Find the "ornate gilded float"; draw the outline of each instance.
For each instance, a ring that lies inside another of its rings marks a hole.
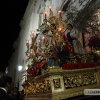
[[[33,32],[31,32],[31,44],[29,44],[29,40],[26,41],[27,48],[26,55],[28,57],[26,61],[27,67],[28,67],[27,72],[27,80],[21,85],[23,86],[25,95],[26,95],[24,100],[61,100],[63,99],[81,95],[85,94],[84,93],[84,89],[87,89],[100,88],[100,64],[99,60],[100,59],[96,60],[95,59],[94,53],[88,54],[82,54],[84,55],[78,54],[73,54],[73,48],[68,41],[63,33],[65,32],[67,25],[67,23],[66,22],[62,20],[61,13],[63,12],[59,11],[59,15],[58,18],[56,18],[50,8],[50,18],[48,19],[46,19],[46,13],[43,15],[45,15],[44,22],[40,27],[40,31],[41,31],[43,36],[41,40],[37,39],[37,35],[35,38]],[[52,25],[57,28],[55,30],[51,29],[52,26],[50,25]],[[46,33],[48,33],[48,31],[52,31],[53,32],[51,35]],[[46,38],[51,38],[51,41],[46,41]],[[52,22],[54,22],[57,24],[52,24]],[[66,50],[67,48],[67,52]]]
[[[83,95],[84,93],[84,89],[92,89],[96,88],[94,89],[100,88],[100,67],[97,67],[93,68],[88,68],[80,69],[68,70],[64,70],[61,68],[48,68],[44,74],[36,77],[34,77],[29,80],[25,83],[23,85],[25,94],[26,94],[25,100],[61,100],[65,98],[68,98],[76,96]]]

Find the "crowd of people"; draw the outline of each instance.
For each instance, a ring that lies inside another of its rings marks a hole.
[[[12,78],[9,76],[2,76],[0,79],[0,100],[23,100],[23,96],[25,96],[20,92],[19,92],[17,87],[13,87],[12,83],[13,84]]]

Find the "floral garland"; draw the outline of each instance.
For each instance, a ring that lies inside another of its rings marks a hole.
[[[76,63],[70,64],[64,64],[62,65],[62,69],[69,70],[76,69],[89,68],[94,68],[98,66],[100,66],[100,62],[88,62],[86,63],[78,63],[74,64]]]

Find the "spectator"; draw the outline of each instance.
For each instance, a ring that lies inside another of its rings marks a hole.
[[[12,78],[9,76],[4,76],[0,78],[0,100],[11,100],[8,94],[7,93],[9,90],[11,86],[12,82]]]
[[[14,87],[12,97],[13,100],[21,100],[21,94],[19,92],[17,87]]]

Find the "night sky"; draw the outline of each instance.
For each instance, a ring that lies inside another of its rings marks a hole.
[[[9,65],[8,62],[11,56],[14,51],[13,44],[14,42],[18,37],[20,30],[20,25],[19,25],[22,18],[25,12],[29,0],[0,0],[0,71],[4,71],[6,67],[10,66]]]

